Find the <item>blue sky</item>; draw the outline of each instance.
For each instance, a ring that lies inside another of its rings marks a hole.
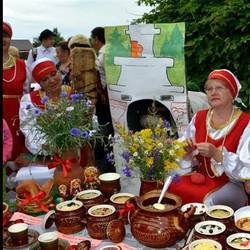
[[[151,7],[142,6],[138,6],[136,0],[3,0],[3,20],[9,22],[13,29],[13,39],[28,39],[32,42],[34,37],[38,37],[41,31],[47,28],[52,30],[53,28],[57,27],[62,36],[66,39],[75,34],[83,34],[89,37],[91,31],[94,27],[101,26],[127,25],[134,19],[138,18],[144,13],[150,11]]]

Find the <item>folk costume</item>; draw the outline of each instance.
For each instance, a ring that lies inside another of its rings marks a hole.
[[[28,150],[33,154],[38,154],[47,155],[46,151],[42,147],[43,144],[46,144],[46,142],[42,137],[37,130],[34,125],[36,124],[36,119],[34,114],[31,110],[35,111],[38,108],[42,110],[45,109],[45,105],[42,103],[42,99],[45,95],[44,91],[40,89],[24,95],[21,100],[20,107],[19,115],[20,119],[20,128],[25,137],[25,145]],[[42,78],[46,76],[50,73],[56,71],[56,67],[54,63],[50,59],[46,58],[43,58],[36,61],[32,66],[32,75],[36,82],[40,82]],[[63,91],[70,95],[71,91],[71,87],[62,85],[62,91]]]
[[[26,68],[24,60],[15,58],[9,54],[9,58],[3,65],[3,117],[6,121],[11,131],[13,138],[13,143],[15,146],[12,152],[11,160],[15,160],[20,154],[25,151],[24,144],[24,138],[22,134],[19,130],[19,121],[18,116],[20,100],[23,94],[29,92],[29,74]],[[3,31],[7,33],[11,38],[12,34],[11,27],[7,23],[3,22]]]
[[[209,142],[222,150],[223,156],[223,162],[217,163],[214,159],[202,156],[196,152],[197,167],[196,172],[203,176],[202,180],[198,178],[196,173],[187,174],[180,177],[180,181],[173,183],[170,187],[169,192],[175,193],[181,197],[184,204],[192,202],[203,202],[209,205],[223,204],[230,206],[235,209],[245,205],[247,198],[241,182],[250,178],[250,115],[241,111],[234,107],[230,119],[224,127],[215,129],[211,124],[211,119],[213,110],[203,110],[196,113],[187,128],[181,140],[189,138],[195,138],[195,143],[205,142]],[[233,97],[236,98],[239,92],[240,86],[238,81],[231,72],[224,70],[213,71],[207,79],[219,79],[226,83]]]

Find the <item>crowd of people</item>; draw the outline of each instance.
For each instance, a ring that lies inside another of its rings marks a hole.
[[[10,49],[10,43],[12,36],[12,27],[7,23],[3,21],[3,151],[3,161],[14,160],[23,152],[28,151],[34,154],[41,152],[42,142],[37,142],[32,131],[32,121],[28,116],[26,109],[27,105],[41,104],[41,99],[44,94],[55,101],[59,96],[62,89],[68,93],[77,92],[84,92],[94,103],[99,125],[109,124],[104,132],[105,135],[114,134],[112,123],[104,66],[105,42],[104,27],[97,27],[92,30],[90,39],[82,35],[73,36],[67,41],[63,41],[53,47],[55,34],[47,29],[41,32],[39,39],[42,45],[30,51],[26,62],[18,57],[18,53]],[[205,83],[205,90],[210,108],[196,112],[180,140],[188,140],[186,160],[192,162],[192,167],[189,172],[181,176],[180,181],[171,184],[170,190],[182,197],[183,203],[194,202],[204,202],[209,205],[224,204],[236,209],[247,204],[247,196],[250,192],[250,115],[236,108],[233,104],[239,93],[241,86],[235,75],[229,70],[222,69],[212,71]],[[96,80],[86,87],[82,85],[78,86],[81,80],[74,70],[74,61],[82,50],[87,48],[88,53],[92,53],[96,61]],[[114,171],[113,166],[106,161],[106,155],[102,146],[97,144],[95,151],[96,161],[102,172]],[[32,82],[36,82],[39,86],[38,91],[30,88]],[[80,79],[77,83],[74,79]]]

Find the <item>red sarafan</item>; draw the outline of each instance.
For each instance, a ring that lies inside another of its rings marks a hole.
[[[191,178],[191,182],[195,184],[201,185],[205,183],[205,176],[199,173],[195,172],[196,173],[192,173]]]

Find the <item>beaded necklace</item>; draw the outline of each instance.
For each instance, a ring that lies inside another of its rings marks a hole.
[[[214,178],[216,177],[215,173],[214,175],[210,175],[209,171],[208,170],[206,159],[207,158],[203,157],[204,164],[206,172],[209,178]],[[222,150],[225,143],[226,138],[228,133],[230,129],[230,126],[228,126],[227,131],[226,129],[222,144],[221,145],[221,150]],[[234,106],[231,113],[231,114],[226,126],[230,124],[232,122],[234,115],[234,110],[235,112]],[[211,110],[210,112],[209,110],[208,123],[209,124],[211,124],[212,114],[213,116],[213,110]],[[208,129],[207,127],[206,136],[205,142],[207,143],[208,141]]]
[[[16,77],[16,71],[17,71],[16,67],[17,69],[16,64],[16,59],[12,56],[10,54],[8,60],[4,63],[3,64],[3,69],[7,69],[5,70],[9,69],[14,66],[14,71],[13,76],[12,78],[7,80],[8,79],[3,78],[4,82],[8,83],[13,81]]]

